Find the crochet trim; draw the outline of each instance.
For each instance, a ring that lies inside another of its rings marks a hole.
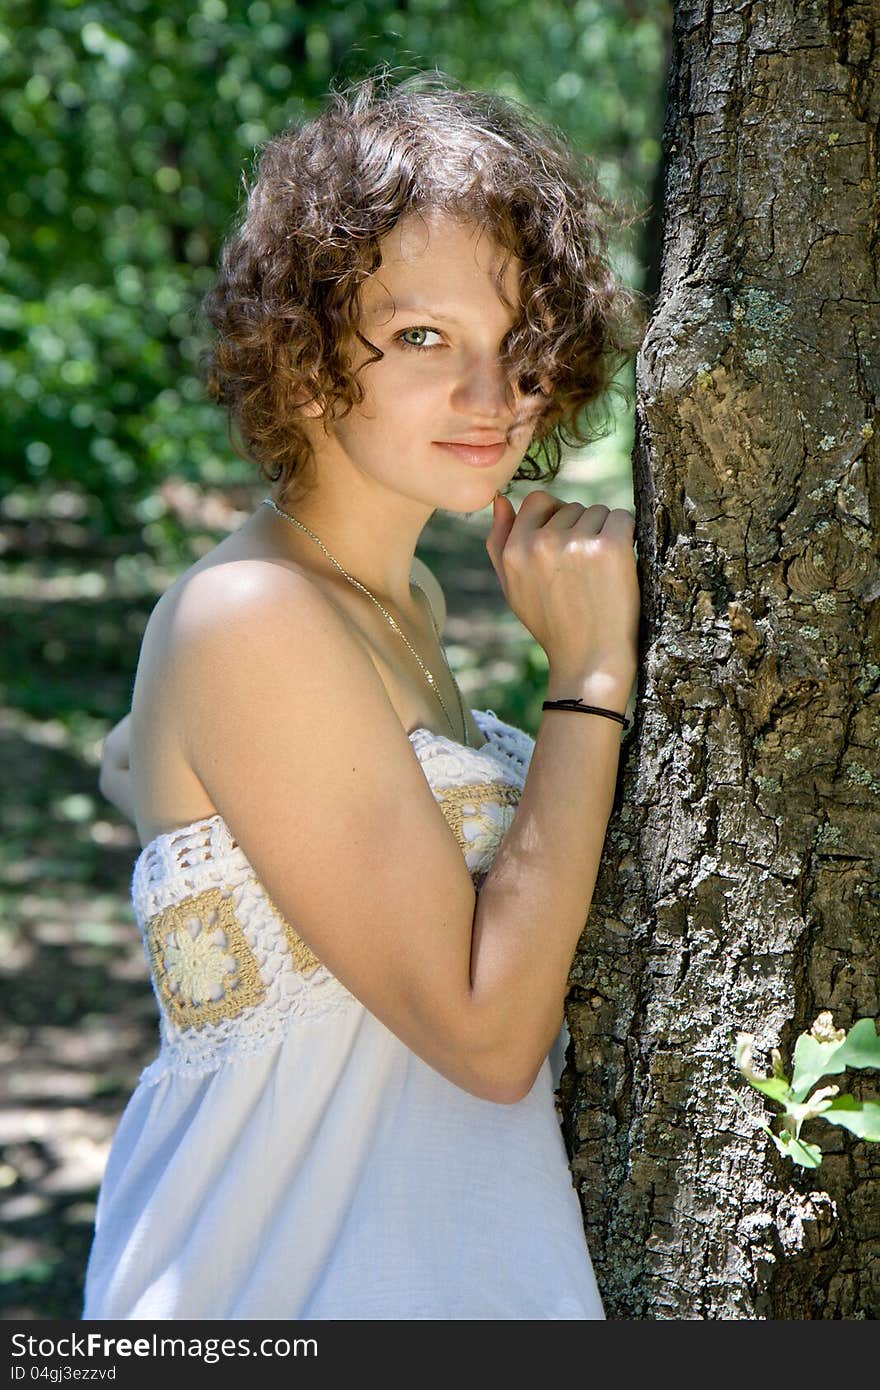
[[[322,965],[320,960],[288,921],[279,911],[267,892],[263,890],[266,902],[281,926],[296,969],[302,975],[309,976]]]
[[[266,991],[254,956],[228,894],[218,888],[210,888],[172,904],[149,918],[145,925],[145,943],[156,986],[169,1017],[180,1028],[202,1028],[236,1016],[263,1001]]]
[[[435,793],[439,805],[465,857],[474,850],[494,853],[513,817],[513,813],[520,800],[521,791],[519,787],[505,781],[493,780],[488,782],[438,788]]]

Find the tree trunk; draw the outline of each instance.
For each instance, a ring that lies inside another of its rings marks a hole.
[[[826,1008],[839,1028],[878,1013],[880,790],[880,472],[877,146],[880,109],[879,0],[770,0],[732,4],[715,2],[676,6],[666,128],[665,238],[659,299],[637,362],[635,487],[644,622],[636,724],[629,735],[593,907],[572,972],[568,1019],[573,1041],[562,1085],[564,1130],[609,1318],[874,1318],[880,1310],[880,1148],[813,1119],[802,1132],[827,1155],[817,1170],[794,1168],[736,1104],[728,1088],[739,1091],[753,1115],[773,1113],[732,1066],[735,1034],[753,1032],[759,1064],[776,1043],[788,1063],[794,1039]],[[834,1078],[864,1096],[880,1093],[880,1075]]]

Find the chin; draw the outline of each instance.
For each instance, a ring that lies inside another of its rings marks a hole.
[[[502,490],[508,486],[509,480],[493,481],[484,478],[477,482],[459,490],[456,496],[449,493],[442,502],[438,503],[438,510],[446,513],[466,516],[480,512],[491,506],[496,490]]]

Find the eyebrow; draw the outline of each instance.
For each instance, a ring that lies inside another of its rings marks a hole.
[[[427,317],[438,318],[443,318],[452,323],[460,324],[461,320],[453,313],[443,308],[431,307],[417,301],[404,300],[395,304],[391,319],[405,313],[416,313],[423,314]],[[378,305],[368,315],[370,321],[374,321],[384,310]]]

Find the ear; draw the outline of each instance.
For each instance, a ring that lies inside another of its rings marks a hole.
[[[309,399],[304,389],[295,403],[293,409],[306,418],[318,419],[323,416],[325,409],[325,401],[319,392],[316,398]]]

